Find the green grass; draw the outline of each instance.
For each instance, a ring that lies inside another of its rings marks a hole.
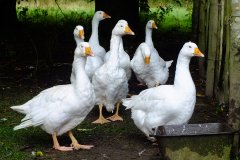
[[[176,5],[157,5],[150,8],[150,12],[146,14],[144,13],[140,15],[143,22],[148,20],[151,19],[155,20],[159,28],[160,32],[168,32],[168,33],[173,31],[178,32],[188,33],[191,31],[192,23],[192,7],[193,6],[189,5],[178,6]],[[161,10],[160,6],[163,8]]]
[[[59,9],[56,3],[52,0],[46,0],[40,1],[36,3],[32,0],[28,2],[23,1],[16,7],[18,8],[17,12],[19,20],[25,23],[34,23],[44,25],[49,25],[53,24],[62,25],[70,22],[74,24],[81,24],[87,28],[90,27],[92,16],[94,13],[94,2],[89,3],[83,0],[79,1],[72,0],[67,2],[67,0],[58,2],[61,9]],[[192,4],[189,2],[185,3],[180,6],[175,4],[165,3],[167,2],[149,1],[150,9],[150,13],[146,15],[142,15],[141,18],[146,20],[151,19],[155,20],[158,24],[158,25],[162,32],[176,31],[181,32],[187,32],[191,31],[192,11]],[[159,8],[159,6],[170,9],[166,12],[162,12]]]
[[[170,13],[165,16],[165,20],[159,23],[159,29],[165,32],[172,31],[172,30],[182,32],[189,32],[191,31],[192,21],[192,16],[191,11],[186,8],[182,7],[175,7]]]
[[[31,157],[31,153],[27,152],[19,152],[19,150],[24,148],[25,147],[26,147],[27,136],[30,134],[35,134],[40,131],[37,129],[23,130],[14,132],[12,127],[19,123],[22,116],[19,114],[11,110],[9,107],[15,104],[20,104],[29,99],[30,96],[32,96],[33,92],[27,92],[27,90],[22,90],[4,89],[4,91],[1,87],[0,104],[0,110],[1,108],[0,117],[0,156],[0,160],[8,160],[28,159]]]
[[[69,2],[59,1],[59,8],[58,6],[54,1],[50,0],[46,0],[46,2],[42,1],[37,1],[37,4],[33,1],[26,2],[24,1],[20,3],[17,7],[17,15],[19,20],[24,23],[45,25],[45,26],[54,24],[61,25],[68,24],[68,22],[70,22],[74,24],[81,24],[85,26],[89,24],[90,24],[92,16],[94,12],[94,2],[88,3],[85,1],[75,1]]]

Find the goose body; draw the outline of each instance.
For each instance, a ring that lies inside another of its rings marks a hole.
[[[165,84],[167,82],[169,75],[169,68],[171,65],[173,61],[173,60],[168,61],[164,61],[159,55],[158,52],[154,46],[152,39],[152,29],[157,29],[156,23],[152,20],[149,20],[146,25],[146,31],[145,42],[150,48],[151,56],[150,56],[151,74],[148,75],[152,77],[148,79],[148,84],[146,84],[148,87],[149,88],[157,86],[161,84]]]
[[[108,112],[113,112],[115,108],[115,104],[118,102],[121,102],[121,99],[126,97],[128,93],[128,81],[125,70],[122,68],[120,66],[119,46],[121,42],[121,36],[125,35],[126,34],[134,34],[129,28],[127,23],[124,25],[120,24],[122,23],[117,23],[114,28],[112,32],[112,36],[111,36],[109,56],[108,60],[97,70],[96,71],[93,76],[92,83],[93,84],[96,96],[96,102],[99,106],[99,110],[100,112],[99,117],[100,118],[93,122],[94,123],[99,123],[104,124],[102,123],[110,122],[102,116],[102,107],[105,106]],[[108,118],[113,121],[117,120],[121,120],[123,119],[119,116],[118,115],[118,111],[119,105],[118,103],[116,114],[112,117]]]
[[[126,73],[128,80],[131,78],[132,71],[131,69],[130,58],[128,54],[124,49],[123,46],[123,41],[121,36],[119,47],[119,61],[120,61],[119,63],[120,67],[124,69]],[[108,61],[110,54],[110,52],[107,52],[104,58],[104,62]],[[124,20],[120,20],[117,22],[123,24],[121,25],[126,25],[126,21]]]
[[[104,61],[104,57],[106,53],[106,50],[99,44],[98,31],[99,22],[102,20],[106,19],[111,17],[104,12],[102,11],[97,11],[94,15],[92,21],[92,33],[90,37],[89,42],[93,52],[96,55],[93,57],[88,57],[87,60],[85,68],[87,74],[90,80],[92,80],[92,77],[95,71],[102,65]]]
[[[43,91],[39,94],[24,104],[19,106],[11,106],[12,109],[26,115],[22,120],[21,124],[13,128],[16,130],[33,126],[34,127],[38,126],[48,133],[52,135],[55,149],[63,151],[68,151],[74,149],[89,149],[93,146],[80,145],[72,134],[71,130],[81,123],[92,109],[95,103],[95,96],[93,87],[88,78],[85,72],[84,68],[86,60],[86,56],[92,55],[89,43],[83,42],[76,48],[73,64],[74,69],[75,68],[76,77],[76,81],[71,84],[54,86]],[[60,146],[56,137],[63,134],[67,132],[72,141],[72,147],[66,147]]]
[[[154,63],[154,58],[153,58],[151,50],[148,44],[144,42],[139,45],[139,46],[136,50],[136,51],[131,61],[131,67],[135,74],[137,79],[141,84],[145,84],[150,88],[156,86],[156,84],[162,84],[159,82],[165,83],[167,79],[166,76],[167,75],[163,76],[159,72],[159,64]],[[162,68],[162,71],[168,73],[168,68]]]
[[[132,118],[136,126],[151,140],[153,140],[149,135],[153,134],[152,129],[163,125],[179,125],[187,123],[191,117],[193,112],[196,101],[196,92],[195,85],[193,81],[189,70],[189,66],[190,60],[192,56],[199,56],[203,57],[203,54],[198,50],[196,43],[189,42],[184,44],[180,52],[178,57],[175,75],[174,84],[172,85],[163,85],[156,87],[147,89],[143,91],[138,95],[123,100],[123,105],[126,106],[126,109],[131,109]]]

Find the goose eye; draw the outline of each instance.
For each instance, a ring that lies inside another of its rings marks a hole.
[[[123,27],[123,25],[120,26]]]
[[[189,48],[192,48],[190,45]]]
[[[101,12],[99,12],[99,15],[101,15]]]

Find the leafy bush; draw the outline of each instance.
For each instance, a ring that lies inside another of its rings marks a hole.
[[[152,0],[148,2],[147,4],[148,0],[140,0],[140,8],[142,7],[144,9],[140,9],[140,13],[142,23],[146,23],[149,19],[153,19],[158,24],[161,31],[166,31],[164,32],[173,31],[188,32],[191,30],[192,14],[192,1],[190,0]]]

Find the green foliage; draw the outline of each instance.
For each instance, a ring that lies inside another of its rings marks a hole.
[[[159,23],[159,22],[163,22],[165,19],[166,15],[170,13],[172,10],[173,9],[171,5],[160,5],[153,7],[155,8],[150,8],[148,4],[143,4],[147,6],[143,7],[143,8],[147,8],[148,9],[144,9],[144,12],[140,12],[141,20],[144,22],[149,21],[147,20],[152,19]]]
[[[44,26],[53,25],[61,25],[65,23],[75,25],[80,24],[90,29],[91,19],[94,12],[94,2],[87,0],[78,1],[74,0],[70,0],[60,1],[56,4],[54,0],[44,0],[44,3],[39,1],[36,6],[35,1],[31,0],[28,2],[23,1],[17,7],[18,17],[21,22],[26,23],[40,24]],[[192,0],[139,0],[140,12],[140,17],[143,24],[150,19],[152,19],[156,21],[162,31],[172,31],[170,30],[189,32],[191,29],[192,7]]]
[[[192,1],[188,0],[151,0],[153,1],[149,1],[149,3],[144,5],[146,5],[150,8],[148,12],[141,12],[140,14],[142,22],[143,23],[144,23],[150,19],[153,19],[159,25],[159,29],[164,32],[174,31],[183,32],[189,32],[191,31],[192,13]],[[139,0],[142,1],[147,1],[145,0]]]
[[[73,0],[61,2],[60,4],[53,0],[45,0],[44,2],[40,1],[36,2],[32,0],[28,1],[30,2],[22,2],[17,5],[17,14],[18,18],[22,23],[27,24],[40,24],[44,26],[49,25],[56,25],[70,23],[85,25],[90,23],[91,22],[91,18],[94,12],[94,8],[92,8],[94,2],[79,1]]]
[[[27,16],[28,8],[29,7],[23,7],[21,6],[17,8],[18,12],[18,16],[20,20],[21,19],[23,21],[29,21],[29,17]]]
[[[164,21],[167,15],[172,11],[173,11],[173,7],[171,5],[168,5],[164,6],[160,6],[155,10],[150,11],[149,15],[148,15],[150,19],[155,19],[159,22],[160,22]]]
[[[148,0],[139,0],[140,13],[141,12],[149,12],[150,11],[150,7],[148,3]]]
[[[69,22],[72,22],[78,24],[81,22],[82,25],[90,24],[88,23],[92,21],[91,20],[92,14],[84,11],[80,12],[76,11],[68,11],[64,12],[64,16],[58,9],[54,8],[50,8],[50,9],[39,8],[35,9],[24,7],[18,7],[18,19],[22,22],[26,24],[26,23],[37,24],[45,25],[62,24]]]

